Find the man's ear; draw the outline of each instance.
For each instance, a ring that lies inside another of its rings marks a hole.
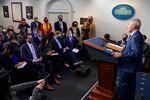
[[[134,29],[138,28],[137,27],[137,25],[133,24],[132,27]]]

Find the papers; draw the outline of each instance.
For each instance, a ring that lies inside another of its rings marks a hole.
[[[124,49],[123,48],[117,45],[111,43],[107,43],[106,46],[106,48],[112,49],[112,50],[120,52]]]
[[[16,69],[20,69],[25,67],[27,63],[28,62],[23,61],[25,62],[20,62],[14,66],[18,68]]]
[[[113,51],[112,49],[108,49],[108,48],[103,51],[106,53],[112,55]]]
[[[105,49],[108,51],[113,52],[113,50],[111,49],[107,49],[109,48]]]
[[[72,52],[77,53],[80,51],[76,48],[75,47],[72,51]]]
[[[51,54],[51,56],[55,56],[59,54],[58,53],[55,53]]]

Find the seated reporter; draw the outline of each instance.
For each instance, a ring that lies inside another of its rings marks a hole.
[[[78,41],[76,37],[74,36],[73,35],[69,30],[68,36],[64,39],[64,43],[65,47],[69,47],[72,51],[73,49],[78,47]]]
[[[50,72],[52,77],[53,77],[53,81],[57,84],[60,84],[60,82],[57,78],[57,75],[59,75],[61,67],[63,63],[61,61],[58,56],[58,53],[55,53],[54,49],[53,51],[51,46],[52,45],[50,45],[48,36],[45,36],[42,40],[42,42],[39,47],[42,55],[43,57],[43,63],[44,61],[45,65],[50,67],[47,67],[47,69],[46,70]],[[50,66],[49,65],[51,64],[53,66]]]
[[[44,100],[52,100],[50,98],[42,93],[43,88],[44,90],[45,84],[46,82],[44,80],[40,80],[37,82],[38,84],[34,89],[32,93],[32,95],[29,100],[43,100],[44,97]]]
[[[68,57],[72,59],[70,59],[71,61],[70,62],[74,63],[78,62],[80,58],[80,54],[78,53],[82,52],[79,50],[81,50],[78,45],[78,42],[77,37],[73,36],[73,33],[71,33],[70,30],[68,36],[66,36],[66,38],[64,40],[64,47],[69,48],[68,50],[70,53],[70,57]]]
[[[122,39],[122,40],[116,42],[116,44],[122,47],[126,47],[125,46],[127,42],[128,36],[127,34],[123,34]]]
[[[43,79],[41,79],[37,81],[33,81],[19,84],[11,86],[9,89],[10,94],[11,98],[11,100],[19,100],[19,96],[18,98],[17,93],[22,91],[25,90],[26,90],[30,88],[34,87],[32,94],[32,96],[28,99],[31,100],[43,100],[42,98],[46,98],[44,100],[51,100],[50,99],[50,98],[44,95],[43,90],[45,89],[46,81]]]
[[[21,55],[23,59],[24,60],[26,61],[28,66],[30,67],[28,68],[31,68],[35,71],[32,73],[38,74],[38,78],[44,78],[48,73],[46,72],[46,68],[44,68],[49,66],[44,66],[46,65],[42,62],[43,60],[42,56],[41,56],[38,48],[36,44],[33,43],[33,40],[31,35],[29,34],[25,37],[26,43],[23,44],[21,48]],[[47,83],[47,88],[48,90],[52,90],[54,89],[51,85]],[[50,81],[51,80],[47,81],[50,82]]]
[[[17,52],[13,44],[12,43],[8,43],[6,47],[3,54],[2,55],[2,67],[6,70],[10,72],[10,82],[11,82],[10,84],[12,85],[17,84],[22,82],[31,81],[32,79],[33,73],[32,75],[32,70],[28,69],[26,65],[22,65],[26,63],[24,60],[22,60],[20,56]],[[24,66],[21,68],[19,67]]]
[[[73,59],[72,61],[73,57],[73,54],[71,50],[70,51],[69,47],[66,47],[62,44],[64,44],[64,41],[62,39],[62,33],[58,31],[57,32],[56,30],[55,35],[51,42],[52,49],[55,50],[56,53],[59,53],[59,55],[58,55],[60,59],[64,62],[65,67],[68,67],[66,68],[71,67],[73,66]]]
[[[146,39],[147,39],[146,35],[143,34],[144,43],[143,47],[142,60],[142,72],[145,72],[150,73],[149,61],[150,57],[150,46],[147,42],[146,44]]]
[[[9,86],[9,72],[5,70],[0,70],[0,76],[1,74],[0,79],[0,99],[3,100],[20,100],[18,96],[17,97],[17,93],[30,88],[34,87],[34,91],[33,89],[32,95],[29,100],[44,100],[41,98],[45,98],[46,100],[50,100],[50,98],[49,98],[42,93],[43,90],[45,86],[46,81],[43,79],[41,79],[37,81],[26,82],[24,83],[18,84],[11,86]]]

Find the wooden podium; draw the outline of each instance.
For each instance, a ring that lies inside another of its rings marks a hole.
[[[92,89],[91,93],[88,98],[88,100],[117,100],[118,98],[118,87],[116,83],[117,67],[117,59],[113,58],[111,54],[113,52],[105,48],[106,42],[101,38],[97,38],[99,37],[95,38],[94,38],[83,41],[83,43],[87,49],[91,57],[95,58],[97,62],[98,68],[98,84]]]

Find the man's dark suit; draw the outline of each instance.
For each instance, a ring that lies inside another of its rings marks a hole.
[[[22,45],[21,50],[21,55],[23,59],[29,63],[32,63],[33,61],[33,59],[31,51],[27,43],[26,43]],[[33,44],[34,48],[35,48],[35,52],[38,59],[40,57],[37,45]]]
[[[59,57],[62,58],[60,59],[66,62],[72,66],[74,62],[76,62],[77,59],[76,58],[73,52],[72,53],[72,49],[71,51],[70,49],[65,52],[63,52],[64,46],[63,46],[61,41],[59,40],[60,45],[61,43],[62,48],[60,48],[58,44],[55,39],[56,38],[52,39],[51,43],[53,51],[54,49],[55,51],[55,52],[59,53]]]
[[[119,42],[118,40],[116,44],[120,46],[121,46],[122,43],[122,41],[124,46],[127,42],[128,41],[124,41],[120,40]]]
[[[30,67],[28,68],[32,68],[35,74],[38,74],[40,78],[44,78],[45,77],[47,73],[45,73],[45,65],[43,63],[39,62],[33,62],[33,57],[30,49],[27,43],[26,43],[22,45],[21,49],[21,53],[22,59],[26,61],[28,66]],[[40,58],[40,53],[37,46],[34,44],[33,43],[33,47],[34,47],[37,58]]]
[[[143,44],[144,42],[142,34],[138,31],[136,32],[129,38],[123,51],[122,52],[122,56],[119,60],[120,79],[119,82],[119,91],[121,100],[134,100],[135,90],[136,76],[136,72],[140,70],[142,63],[142,54]]]
[[[72,36],[72,39],[70,41],[70,37],[66,37],[64,40],[64,43],[65,47],[69,47],[70,49],[77,48],[78,44],[78,41],[76,37]]]
[[[63,32],[60,26],[60,22],[58,20],[57,23],[56,21],[54,25],[55,31],[59,31],[66,34],[67,32],[67,23],[63,21],[62,20],[63,28]]]
[[[62,42],[58,39],[59,42],[62,47],[62,48],[59,48],[59,46],[54,37],[51,41],[51,44],[53,51],[54,49],[56,53],[62,53],[63,52],[63,47]]]
[[[1,41],[0,44],[0,54],[3,53],[3,49],[4,41]]]

